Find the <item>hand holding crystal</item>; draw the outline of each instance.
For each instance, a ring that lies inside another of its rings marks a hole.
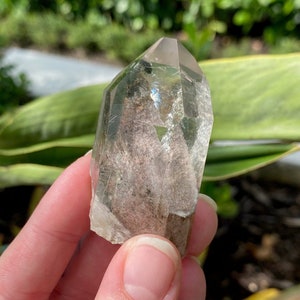
[[[113,245],[89,230],[89,212],[91,195],[89,170],[90,154],[79,159],[63,172],[44,197],[30,219],[16,238],[0,258],[0,300],[21,299],[140,299],[146,300],[171,299],[205,299],[205,284],[203,272],[194,258],[209,244],[216,230],[217,220],[215,211],[205,196],[201,196],[198,202],[185,258],[181,259],[179,253],[172,243],[162,237],[150,235],[140,235],[130,239],[122,245]]]

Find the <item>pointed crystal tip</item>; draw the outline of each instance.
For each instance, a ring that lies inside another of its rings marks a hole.
[[[93,196],[90,213],[91,229],[101,236],[114,243],[120,243],[137,234],[150,233],[164,236],[172,241],[184,255],[193,217],[207,153],[213,119],[209,87],[203,74],[195,59],[176,39],[162,38],[126,68],[113,80],[104,93],[91,164],[91,173],[93,185]]]
[[[165,37],[162,37],[145,52],[143,56],[144,60],[150,63],[157,63],[171,66],[175,68],[185,67],[193,71],[193,72],[203,74],[196,60],[190,53],[177,39]]]

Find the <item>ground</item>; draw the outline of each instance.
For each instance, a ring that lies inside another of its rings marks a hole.
[[[300,282],[300,192],[298,188],[271,182],[258,181],[249,177],[237,178],[230,181],[235,199],[239,202],[239,214],[232,220],[220,219],[218,232],[209,250],[204,267],[206,273],[208,285],[208,300],[224,299],[239,300],[261,289],[273,287],[283,290]]]

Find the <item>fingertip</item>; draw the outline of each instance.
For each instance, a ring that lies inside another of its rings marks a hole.
[[[150,300],[163,299],[167,296],[173,295],[170,299],[174,299],[178,296],[181,273],[181,260],[178,251],[173,244],[164,238],[152,235],[140,235],[128,240],[119,250],[111,262],[107,270],[102,282],[96,299],[129,299],[133,300],[138,299]]]
[[[190,237],[187,249],[187,254],[197,256],[207,247],[212,240],[216,232],[217,228],[218,220],[216,212],[216,206],[213,200],[207,196],[200,195],[199,199],[197,204]]]
[[[199,194],[199,198],[207,203],[212,207],[215,212],[217,212],[218,208],[217,204],[212,198],[205,194]]]
[[[196,259],[197,258],[191,257],[185,257],[182,262],[182,276],[181,287],[178,299],[180,300],[191,299],[195,299],[204,300],[206,293],[206,283],[204,273]]]

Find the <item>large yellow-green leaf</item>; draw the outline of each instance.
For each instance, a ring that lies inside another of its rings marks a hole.
[[[74,137],[95,133],[103,90],[105,85],[96,85],[56,94],[38,99],[14,111],[3,115],[0,119],[0,148],[3,149],[13,148],[36,147],[36,144],[63,138]]]
[[[212,137],[213,140],[248,139],[267,139],[300,140],[300,53],[295,54],[281,55],[266,55],[228,59],[212,60],[201,63],[201,66],[210,84],[213,100],[213,105],[215,120]]]

